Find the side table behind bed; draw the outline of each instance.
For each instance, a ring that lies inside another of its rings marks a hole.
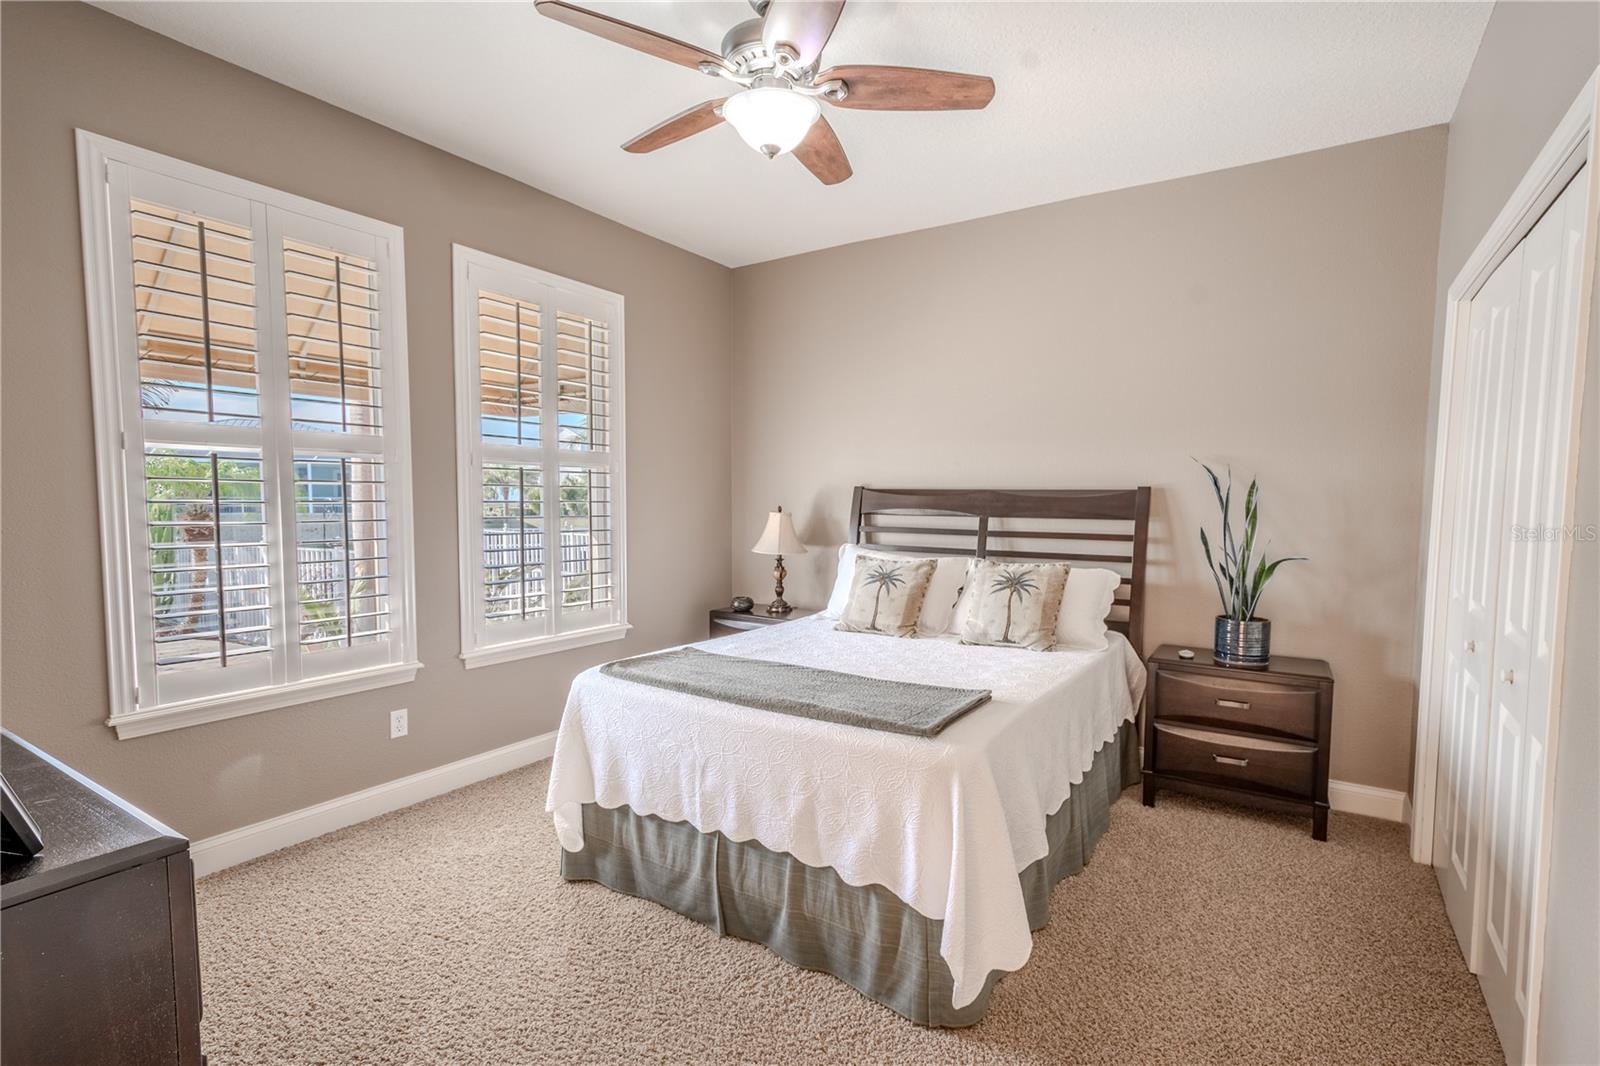
[[[794,608],[789,614],[776,616],[767,614],[764,605],[759,604],[750,612],[737,612],[728,607],[714,608],[709,611],[708,620],[709,636],[715,638],[796,620],[818,613],[816,609],[806,608]]]

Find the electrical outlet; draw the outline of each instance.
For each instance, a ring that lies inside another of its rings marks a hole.
[[[408,732],[408,709],[402,708],[390,712],[390,739],[396,739],[406,736]]]

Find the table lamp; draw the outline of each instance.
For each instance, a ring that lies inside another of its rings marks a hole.
[[[752,549],[753,553],[776,556],[774,570],[775,598],[767,608],[767,614],[775,616],[788,615],[793,608],[783,600],[784,583],[787,573],[783,563],[784,554],[804,554],[807,550],[795,531],[790,515],[780,505],[777,510],[770,513],[768,522],[761,536]]]

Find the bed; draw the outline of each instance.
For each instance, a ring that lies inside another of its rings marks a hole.
[[[807,618],[694,645],[708,652],[892,680],[993,691],[993,699],[929,738],[792,716],[640,684],[593,669],[575,678],[557,741],[547,804],[562,847],[561,874],[653,900],[726,934],[763,943],[795,965],[826,971],[918,1024],[968,1026],[983,1017],[998,979],[1025,965],[1055,882],[1082,869],[1108,823],[1111,802],[1138,775],[1134,720],[1143,694],[1142,629],[1149,490],[972,491],[858,488],[850,515],[852,543],[900,553],[1069,561],[1123,572],[1104,650],[1038,651],[961,645],[954,637],[913,639],[836,631],[828,617]]]

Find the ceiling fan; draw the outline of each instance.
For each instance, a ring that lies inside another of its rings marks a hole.
[[[622,45],[734,83],[741,91],[696,105],[647,130],[621,146],[631,153],[651,152],[727,121],[747,144],[770,159],[790,152],[825,185],[835,185],[853,174],[839,140],[823,114],[819,101],[853,109],[916,111],[983,109],[994,96],[994,83],[989,77],[897,66],[849,65],[818,71],[820,56],[845,6],[845,0],[748,0],[758,16],[732,27],[723,38],[721,55],[606,15],[557,0],[536,0],[536,8],[548,17]]]

